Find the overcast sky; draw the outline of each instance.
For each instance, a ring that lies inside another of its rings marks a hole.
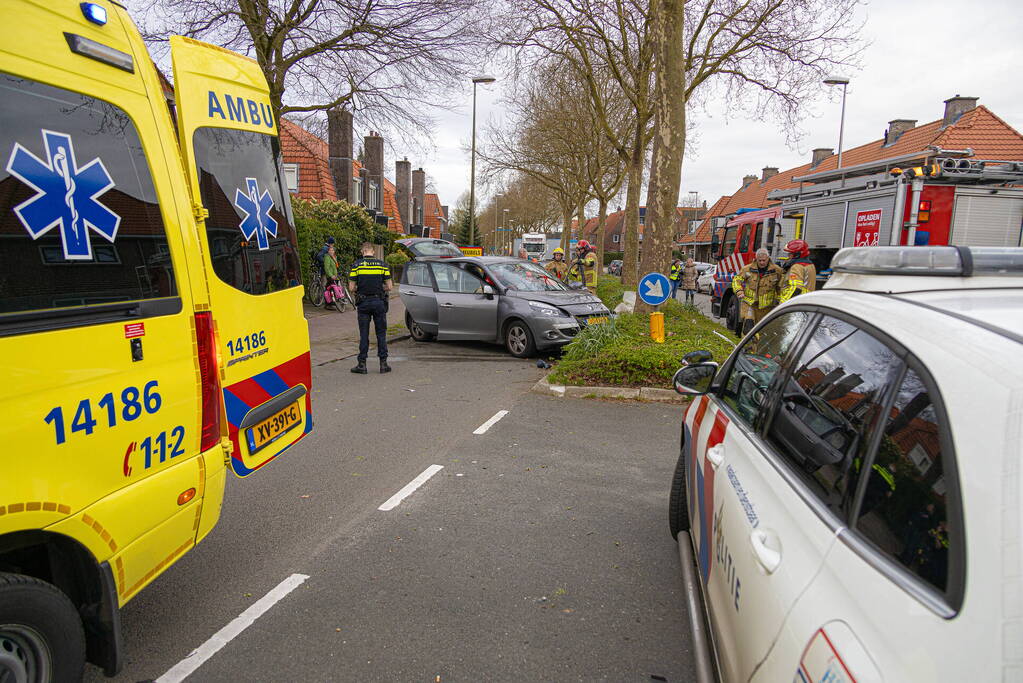
[[[917,119],[920,125],[942,117],[944,100],[954,95],[973,96],[1017,130],[1023,130],[1023,80],[1019,74],[1023,59],[1019,38],[1023,32],[1023,13],[1018,0],[988,0],[970,5],[956,0],[903,0],[899,2],[876,0],[860,10],[867,21],[862,34],[871,44],[863,55],[863,70],[849,72],[844,144],[847,149],[881,137],[889,120],[900,118]],[[687,154],[683,170],[681,194],[697,190],[710,204],[722,195],[736,192],[744,174],[759,173],[764,166],[776,166],[783,170],[808,162],[813,147],[837,147],[840,112],[840,87],[821,86],[821,96],[807,107],[810,114],[802,126],[805,134],[797,147],[789,147],[777,124],[726,117],[720,103],[709,103],[707,112],[694,112],[698,125],[696,149]],[[471,84],[466,88],[464,108],[438,114],[433,149],[425,154],[398,148],[389,153],[387,174],[393,177],[393,157],[407,154],[415,167],[424,166],[443,203],[454,206],[460,194],[467,191],[470,173],[467,147],[471,129]],[[499,84],[478,87],[478,127],[501,120],[499,101],[503,91]]]

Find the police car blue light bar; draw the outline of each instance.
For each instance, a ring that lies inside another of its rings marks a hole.
[[[108,20],[106,8],[95,3],[84,2],[80,4],[81,10],[86,19],[98,25],[105,25]]]
[[[869,247],[847,248],[840,250],[832,260],[832,269],[836,272],[864,274],[944,276],[967,277],[975,274],[1023,276],[1023,248],[993,247],[922,246],[916,247],[902,246],[898,247]]]

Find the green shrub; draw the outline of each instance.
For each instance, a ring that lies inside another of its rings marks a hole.
[[[609,276],[599,275],[596,290],[596,294],[607,307],[612,310],[622,301],[624,289],[619,278]]]
[[[637,313],[618,315],[612,323],[584,329],[565,349],[550,378],[553,383],[585,385],[644,386],[670,388],[671,377],[682,364],[682,357],[692,350],[708,349],[719,363],[730,354],[732,347],[728,341],[714,334],[715,330],[727,334],[723,327],[713,322],[698,312],[672,300],[661,308],[665,316],[666,339],[664,343],[654,342],[649,335],[649,315]]]
[[[603,257],[603,265],[605,266],[609,265],[611,261],[615,260],[619,260],[623,259],[623,252],[619,251],[605,251]]]
[[[335,238],[335,254],[342,269],[357,260],[362,242],[384,245],[385,256],[397,251],[393,241],[397,236],[381,225],[374,222],[363,208],[343,201],[317,200],[291,198],[298,241],[298,246],[304,281],[307,285],[312,268],[311,252],[322,247],[329,235]]]

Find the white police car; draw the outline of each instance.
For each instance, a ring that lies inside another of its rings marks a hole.
[[[679,459],[671,489],[670,528],[679,545],[698,655],[698,680],[753,681],[1023,681],[1023,249],[943,247],[876,247],[843,250],[833,259],[834,275],[824,290],[796,298],[772,312],[741,343],[721,367],[695,358],[675,375],[676,390],[695,397],[684,417]]]

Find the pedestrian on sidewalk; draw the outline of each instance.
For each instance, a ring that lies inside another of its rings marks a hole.
[[[681,285],[685,293],[685,302],[695,304],[695,294],[697,287],[697,280],[699,273],[692,258],[687,258],[685,266],[682,270],[681,277]]]
[[[360,338],[357,365],[350,370],[354,373],[366,374],[369,343],[368,337],[370,321],[374,323],[381,374],[392,371],[387,362],[388,354],[386,338],[388,301],[389,293],[393,286],[390,270],[384,262],[374,257],[374,246],[366,241],[361,247],[362,257],[354,263],[349,274],[349,292],[354,292],[358,319]]]
[[[672,262],[671,264],[668,278],[670,282],[671,289],[670,294],[670,299],[675,299],[680,282],[682,269],[681,260],[676,258]]]

